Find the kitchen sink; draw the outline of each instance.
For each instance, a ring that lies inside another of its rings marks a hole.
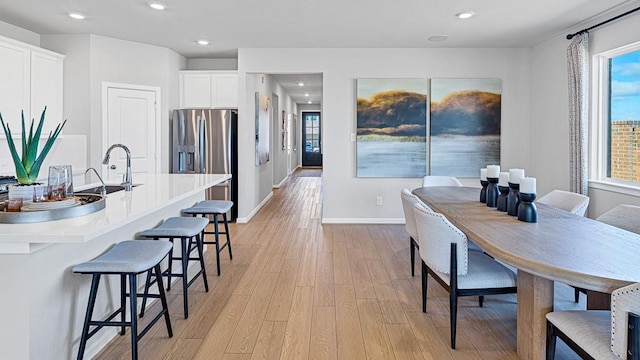
[[[103,186],[98,186],[90,188],[76,191],[76,193],[100,194],[102,187]],[[105,186],[106,190],[106,193],[109,194],[119,191],[124,190],[124,186],[120,185],[107,185]],[[134,188],[138,185],[133,185]]]

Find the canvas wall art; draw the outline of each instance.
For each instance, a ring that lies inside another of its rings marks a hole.
[[[255,161],[256,165],[261,165],[269,161],[270,138],[269,131],[269,115],[270,111],[269,107],[270,99],[259,91],[255,93]]]
[[[356,173],[357,177],[401,177],[418,178],[426,175],[427,163],[426,129],[427,111],[427,79],[357,79],[357,113],[356,156],[357,168]]]
[[[501,79],[485,78],[487,79],[431,79],[430,92],[430,175],[440,175],[462,177],[477,177],[480,169],[489,164],[500,164],[501,102]]]

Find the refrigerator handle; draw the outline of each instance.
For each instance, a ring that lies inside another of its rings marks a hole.
[[[201,117],[198,123],[198,150],[199,154],[198,159],[198,172],[202,173],[206,173],[206,155],[207,157],[206,151],[207,147],[206,146],[206,123],[205,118]]]

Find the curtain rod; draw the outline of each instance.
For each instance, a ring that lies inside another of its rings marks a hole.
[[[601,26],[618,19],[640,10],[640,6],[636,8],[619,15],[599,23],[588,28],[584,29],[572,34],[569,34],[565,37],[569,40],[570,40],[575,36],[583,33],[588,32],[588,31]]]

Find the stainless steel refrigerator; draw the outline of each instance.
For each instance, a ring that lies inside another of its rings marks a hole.
[[[229,221],[235,221],[237,215],[237,110],[202,109],[179,109],[172,112],[172,164],[171,173],[217,173],[232,174],[232,179],[211,188],[207,191],[206,199],[219,199],[230,200],[234,202],[234,206],[228,215]]]

